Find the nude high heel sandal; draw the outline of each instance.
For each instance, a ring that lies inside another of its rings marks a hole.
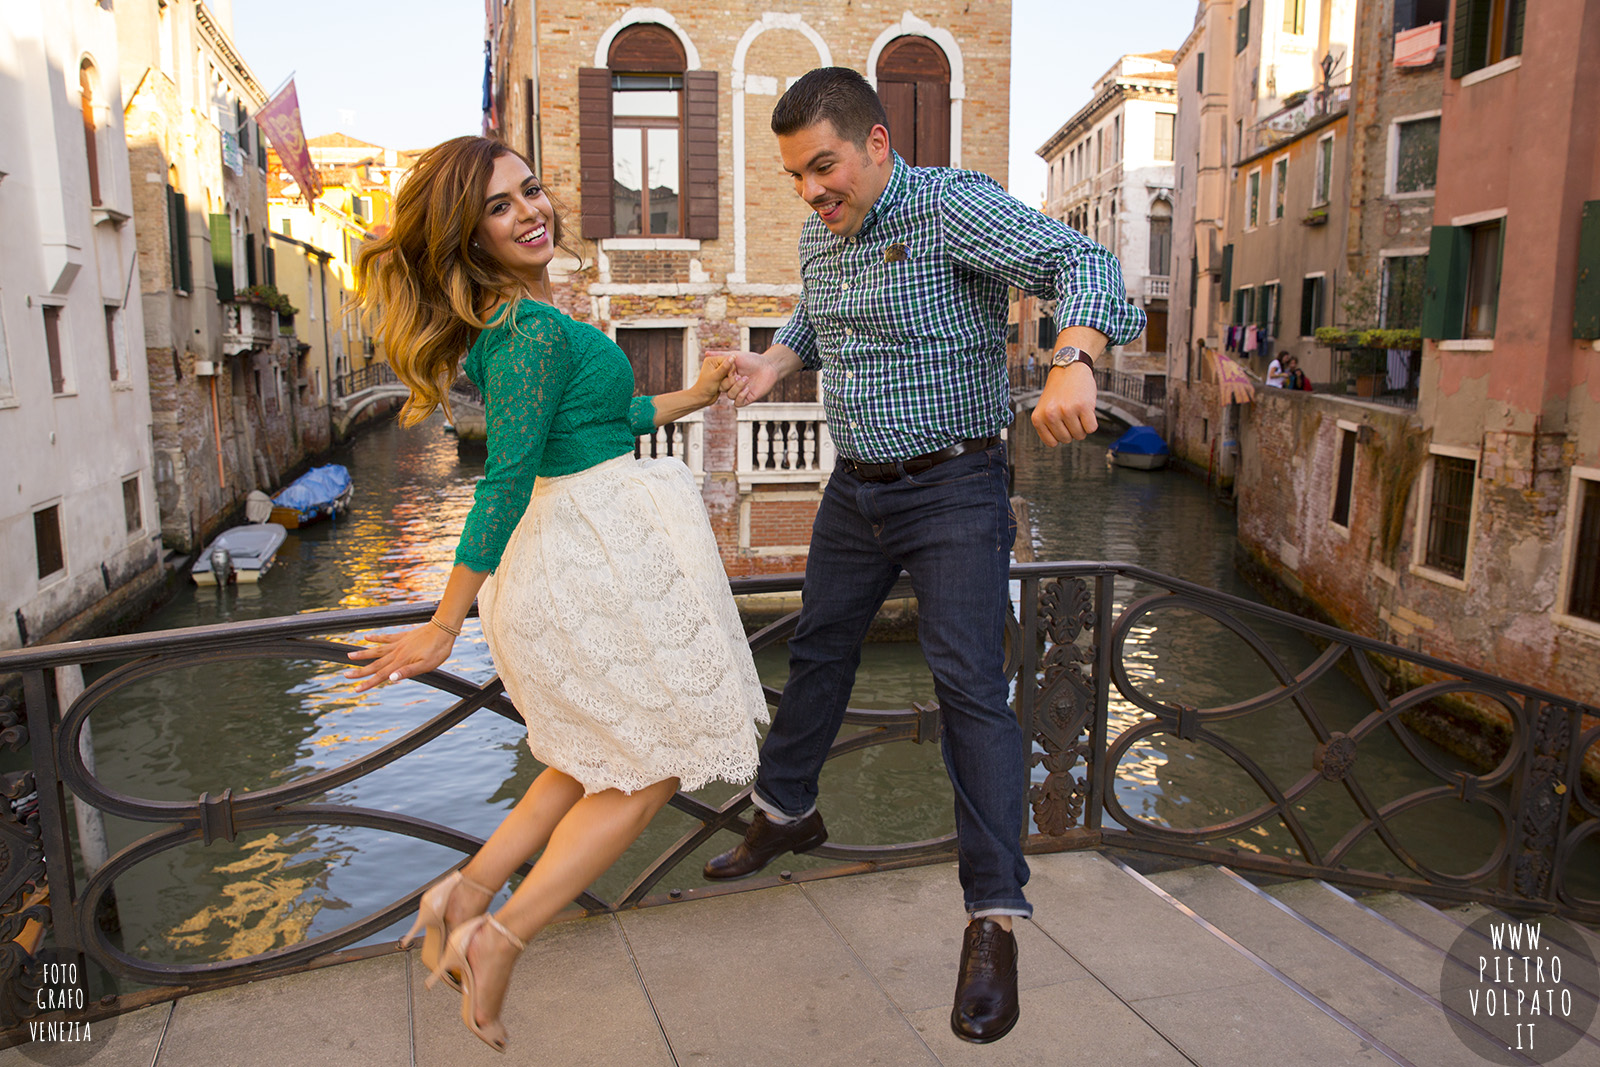
[[[500,934],[520,952],[526,948],[525,942],[506,927],[492,914],[485,913],[460,925],[451,936],[439,968],[427,981],[429,986],[450,967],[458,968],[460,974],[462,997],[462,1019],[466,1026],[479,1038],[498,1052],[505,1053],[508,1037],[505,1028],[498,1017],[480,1026],[476,1020],[476,1008],[478,984],[467,955],[473,939],[486,927]]]
[[[417,917],[411,929],[400,942],[400,947],[409,948],[419,931],[425,933],[420,956],[422,964],[434,976],[440,976],[452,990],[459,992],[461,987],[455,974],[440,971],[440,961],[450,934],[445,918],[448,903],[453,892],[460,884],[487,894],[491,902],[496,891],[467,878],[461,868],[453,871],[427,890],[421,898]],[[428,985],[433,985],[431,976]]]

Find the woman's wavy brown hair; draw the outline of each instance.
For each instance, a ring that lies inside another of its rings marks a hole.
[[[399,186],[388,231],[362,249],[356,261],[355,301],[386,348],[389,365],[411,393],[398,418],[403,426],[415,425],[440,406],[477,334],[492,324],[481,316],[503,294],[516,291],[522,283],[472,240],[483,214],[487,183],[498,158],[513,154],[534,169],[528,158],[505,144],[482,137],[464,136],[448,140],[424,152]],[[566,243],[560,204],[550,195],[557,216],[552,221],[552,242],[582,260],[581,252]]]

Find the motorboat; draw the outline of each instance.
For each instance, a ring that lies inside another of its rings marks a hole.
[[[1115,441],[1110,448],[1110,458],[1116,465],[1131,469],[1146,470],[1160,469],[1165,466],[1170,456],[1170,448],[1157,432],[1146,426],[1138,426],[1130,429]]]
[[[342,517],[347,511],[353,491],[353,483],[347,468],[339,464],[328,464],[310,469],[271,499],[270,521],[291,530],[322,519]]]
[[[203,550],[191,569],[191,576],[197,585],[208,586],[237,583],[248,584],[256,583],[272,566],[276,553],[286,538],[286,528],[279,523],[268,522],[235,526],[225,531]]]

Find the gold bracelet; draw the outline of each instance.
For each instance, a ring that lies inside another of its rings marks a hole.
[[[439,620],[437,617],[430,617],[430,622],[445,632],[453,637],[459,637],[461,632],[460,629],[452,628]]]

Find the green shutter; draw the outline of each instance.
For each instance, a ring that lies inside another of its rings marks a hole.
[[[1220,300],[1225,303],[1231,301],[1232,285],[1232,274],[1233,244],[1225,245],[1223,250],[1221,270],[1221,293]]]
[[[1472,69],[1468,65],[1472,53],[1469,47],[1469,42],[1472,37],[1473,15],[1474,0],[1456,0],[1456,8],[1451,40],[1452,51],[1451,70],[1451,78],[1461,78]]]
[[[256,262],[255,237],[253,233],[245,236],[246,245],[245,250],[247,275],[247,285],[252,286],[256,285],[258,281]]]
[[[177,235],[179,282],[178,287],[188,294],[194,292],[189,224],[186,196],[180,193],[175,193],[174,198]]]
[[[1586,202],[1582,207],[1576,285],[1573,336],[1579,339],[1600,339],[1600,200]]]
[[[1521,54],[1523,45],[1524,24],[1526,9],[1526,0],[1507,0],[1514,5],[1505,53],[1507,57]]]
[[[1464,228],[1436,226],[1432,229],[1424,286],[1421,330],[1423,337],[1431,339],[1459,339],[1463,333],[1465,317],[1466,284],[1470,257],[1470,232]]]
[[[211,214],[210,219],[210,228],[212,256],[216,285],[217,299],[222,302],[232,301],[234,297],[231,234],[228,216],[224,214]]]
[[[169,184],[166,191],[168,218],[170,270],[173,289],[182,289],[181,259],[179,237],[178,205],[180,197]]]

